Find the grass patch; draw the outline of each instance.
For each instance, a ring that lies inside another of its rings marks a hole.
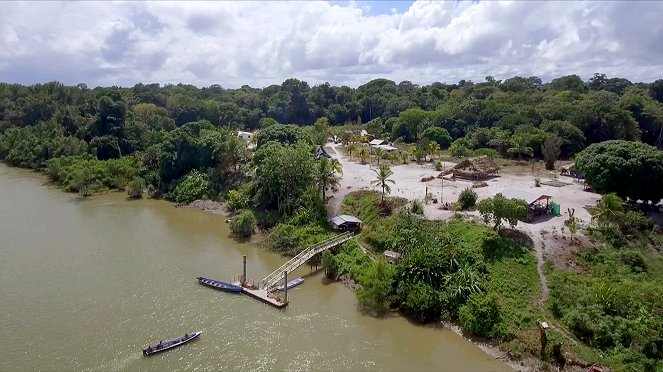
[[[566,272],[549,266],[548,280],[551,293],[547,306],[552,316],[568,330],[579,343],[571,348],[574,353],[591,362],[604,364],[621,371],[646,371],[663,370],[663,276],[663,259],[637,241],[619,249],[613,248],[606,244],[584,249],[576,253],[577,262],[583,267],[583,274]]]

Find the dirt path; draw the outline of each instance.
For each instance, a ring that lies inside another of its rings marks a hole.
[[[532,239],[533,243],[533,247],[537,261],[537,271],[539,276],[541,287],[541,292],[539,300],[540,302],[540,306],[543,307],[545,303],[549,296],[550,291],[548,286],[547,279],[544,272],[545,256],[545,243],[541,235],[540,231],[532,231],[527,228],[527,232]]]

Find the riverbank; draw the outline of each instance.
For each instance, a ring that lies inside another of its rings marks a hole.
[[[507,371],[507,366],[489,357],[479,349],[454,334],[415,327],[400,317],[382,321],[356,312],[356,300],[353,293],[337,285],[326,285],[322,280],[310,280],[290,292],[293,306],[284,311],[276,311],[254,300],[215,291],[199,285],[194,277],[203,275],[224,280],[241,271],[242,256],[246,255],[251,276],[262,277],[284,262],[284,258],[252,244],[240,243],[229,237],[230,232],[223,216],[190,208],[174,208],[172,203],[151,199],[127,200],[125,193],[113,192],[83,198],[52,187],[44,187],[44,178],[30,171],[0,165],[0,265],[3,284],[0,288],[4,316],[0,318],[0,331],[13,337],[0,339],[0,371],[63,370],[231,370],[239,366],[248,370],[266,370],[441,371]],[[197,341],[154,358],[142,358],[141,349],[154,341],[193,331],[202,330],[204,335]],[[27,353],[36,343],[40,346],[40,353]]]

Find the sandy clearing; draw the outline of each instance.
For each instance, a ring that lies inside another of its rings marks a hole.
[[[575,217],[587,222],[592,218],[586,207],[595,206],[601,195],[584,191],[582,185],[574,182],[570,177],[560,176],[557,180],[571,184],[560,187],[546,186],[534,187],[534,175],[518,175],[503,173],[497,177],[487,180],[488,187],[474,189],[480,199],[491,197],[506,188],[512,188],[529,192],[553,196],[553,201],[561,205],[562,216],[543,219],[530,223],[519,222],[517,226],[532,233],[538,234],[543,230],[561,229],[567,214],[567,208],[576,208]],[[451,181],[437,178],[427,182],[420,182],[423,177],[437,176],[440,172],[436,171],[432,163],[389,164],[394,174],[391,178],[396,182],[391,187],[391,196],[399,196],[411,200],[415,199],[424,200],[426,191],[442,202],[451,203],[456,202],[461,191],[472,186],[472,181],[460,180]],[[376,164],[361,164],[342,154],[342,147],[338,144],[328,144],[343,167],[343,174],[338,191],[333,193],[330,211],[332,214],[337,213],[343,198],[348,192],[365,189],[380,190],[370,184],[375,178]],[[440,204],[424,204],[426,218],[437,220],[442,220],[453,216],[452,212],[440,209]],[[453,167],[456,163],[444,162],[445,169]],[[477,212],[466,212],[472,214],[479,216]]]
[[[512,174],[504,171],[497,177],[485,181],[489,186],[475,189],[479,200],[493,196],[507,188],[511,188],[537,194],[545,194],[553,197],[553,201],[561,206],[561,216],[547,216],[539,218],[532,223],[518,222],[517,228],[529,234],[534,243],[534,250],[537,260],[537,268],[541,285],[541,305],[548,297],[549,291],[543,268],[547,256],[558,254],[554,250],[555,244],[546,245],[548,235],[554,231],[561,232],[564,227],[564,222],[568,217],[568,208],[575,209],[575,216],[583,223],[587,223],[592,219],[587,207],[594,207],[600,199],[600,194],[584,191],[582,185],[573,181],[571,177],[559,176],[557,180],[568,184],[561,187],[543,185],[535,187],[534,174]],[[471,186],[473,182],[464,180],[443,180],[438,178],[425,182],[420,182],[423,177],[437,176],[440,172],[435,171],[433,163],[389,164],[394,174],[391,178],[396,182],[391,187],[391,196],[399,196],[410,200],[417,199],[423,201],[427,191],[444,204],[457,202],[460,192]],[[344,172],[338,189],[331,198],[328,210],[331,216],[338,213],[343,199],[349,192],[366,189],[381,191],[378,187],[371,186],[377,167],[375,163],[362,164],[343,154],[342,146],[338,144],[327,144],[336,154],[331,154],[341,162]],[[433,220],[445,220],[453,217],[453,212],[441,209],[440,203],[424,204],[424,213],[426,218]],[[471,216],[481,217],[477,211],[461,212]],[[444,162],[444,170],[453,167],[456,163]]]

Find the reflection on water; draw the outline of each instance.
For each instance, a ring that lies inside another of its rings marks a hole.
[[[354,294],[340,284],[324,284],[320,274],[312,276],[302,285],[288,292],[292,303],[285,310],[277,310],[244,296],[220,292],[198,285],[195,277],[200,275],[225,280],[241,271],[242,254],[247,256],[249,277],[261,278],[286,260],[249,244],[240,244],[231,239],[223,217],[190,209],[175,208],[168,202],[149,200],[128,201],[122,192],[82,199],[45,185],[41,175],[0,165],[0,295],[2,299],[0,327],[0,371],[48,370],[250,370],[254,371],[273,370],[509,370],[506,366],[449,331],[415,326],[397,316],[378,320],[357,311]],[[198,330],[204,331],[198,340],[177,349],[145,358],[140,350],[148,344]],[[296,275],[308,274],[310,268],[304,267]]]

